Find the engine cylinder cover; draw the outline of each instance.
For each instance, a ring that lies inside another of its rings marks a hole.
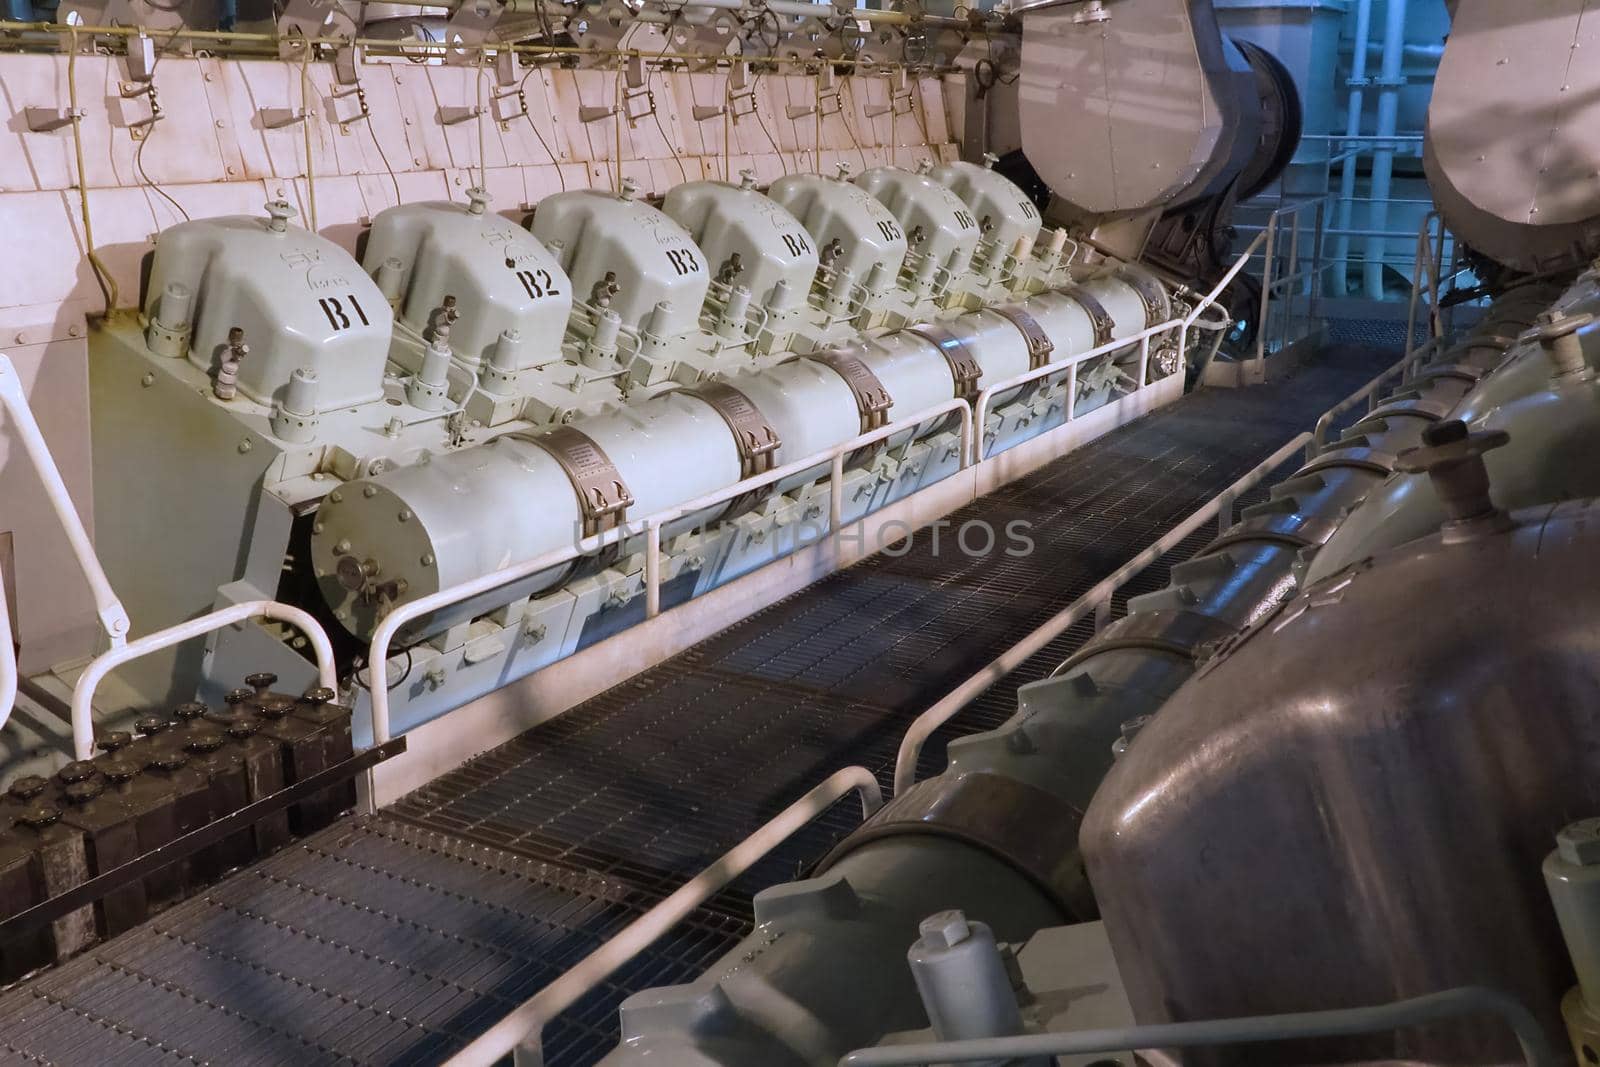
[[[318,403],[324,410],[368,403],[381,397],[394,316],[380,290],[343,247],[285,221],[293,209],[274,203],[275,217],[226,216],[181,223],[162,232],[156,246],[145,309],[152,318],[168,285],[179,282],[194,294],[189,361],[210,373],[218,367],[233,328],[240,328],[249,355],[239,361],[237,387],[253,401],[269,404],[284,390],[295,370],[310,369],[318,378]]]
[[[517,370],[561,358],[560,342],[572,309],[572,286],[554,257],[526,230],[502,216],[451,202],[425,202],[389,208],[375,217],[362,264],[374,276],[388,259],[399,260],[406,271],[406,286],[401,308],[401,319],[420,332],[429,324],[429,317],[450,295],[457,298],[459,315],[450,332],[450,345],[458,357],[474,367],[488,359],[501,333],[514,329],[529,341],[520,348],[522,365],[506,369]]]
[[[728,272],[730,283],[749,287],[758,305],[767,304],[777,283],[784,282],[791,293],[802,295],[808,292],[818,264],[818,252],[802,224],[787,210],[755,189],[712,180],[679,184],[668,192],[662,211],[688,230],[704,253],[714,276]]]
[[[880,167],[865,171],[855,182],[873,194],[893,212],[906,232],[909,251],[929,257],[956,276],[966,270],[976,249],[980,235],[976,220],[963,200],[946,186],[928,177],[894,167]]]
[[[648,321],[653,331],[664,336],[678,336],[696,329],[710,280],[705,256],[680,224],[627,192],[620,196],[594,190],[577,190],[550,196],[539,203],[532,225],[533,234],[548,246],[561,243],[561,264],[572,281],[578,299],[594,303],[609,274],[617,289],[606,299],[625,325],[639,329]],[[664,314],[654,314],[658,304],[668,305]]]
[[[768,195],[795,215],[809,230],[821,253],[837,241],[838,253],[830,265],[837,269],[848,270],[859,280],[865,279],[875,267],[881,266],[892,273],[900,271],[908,247],[904,230],[891,211],[868,191],[848,182],[809,174],[788,175],[771,185]]]
[[[1514,526],[1488,521],[1477,536],[1432,535],[1315,585],[1206,665],[1132,742],[1089,805],[1082,836],[1087,868],[1138,1018],[1149,1023],[1365,1006],[1471,984],[1505,990],[1536,1011],[1558,1045],[1564,1032],[1557,1008],[1572,972],[1539,871],[1557,831],[1573,818],[1600,810],[1600,627],[1600,505],[1585,501],[1520,513]],[[1195,1063],[1514,1063],[1520,1058],[1511,1032],[1496,1019],[1483,1018],[1361,1038],[1229,1048],[1193,1058]]]

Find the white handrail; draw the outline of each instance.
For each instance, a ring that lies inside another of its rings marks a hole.
[[[19,678],[16,654],[9,614],[9,605],[4,586],[4,573],[0,570],[0,728],[6,724],[13,709],[17,695]]]
[[[864,819],[870,816],[882,806],[881,788],[872,773],[859,765],[837,771],[629,925],[445,1062],[447,1067],[488,1067],[538,1035],[546,1023],[576,1002],[788,838],[853,790],[860,794]]]
[[[1225,506],[1229,514],[1236,499],[1304,447],[1311,439],[1311,433],[1301,433],[1217,495],[1128,562],[1064,608],[922,714],[909,727],[899,747],[894,777],[894,795],[899,796],[914,785],[918,758],[927,739],[959,711],[1087,615],[1105,605],[1125,582],[1153,563],[1215,516],[1223,516]]]
[[[968,467],[973,429],[972,409],[964,399],[952,398],[907,418],[850,439],[835,446],[697,498],[527,560],[400,605],[387,614],[374,631],[369,647],[368,661],[371,726],[375,745],[390,740],[388,687],[383,677],[391,643],[401,627],[421,616],[489,592],[602,549],[643,532],[645,539],[647,617],[659,614],[660,528],[672,522],[831,461],[830,531],[837,533],[842,524],[844,462],[851,453],[951,413],[959,416],[959,467]]]
[[[1436,341],[1430,343],[1410,353],[1359,389],[1329,409],[1319,418],[1312,435],[1312,440],[1308,448],[1308,458],[1313,458],[1325,450],[1328,432],[1334,419],[1352,408],[1363,399],[1369,400],[1369,412],[1376,409],[1376,393],[1383,385],[1396,376],[1404,377],[1412,364],[1432,354]]]
[[[0,404],[11,418],[14,429],[40,479],[94,598],[98,616],[113,648],[122,646],[129,632],[129,618],[98,560],[87,532],[29,406],[19,375],[8,358],[0,352]]]
[[[304,633],[314,649],[321,686],[332,689],[337,686],[333,649],[326,632],[310,614],[296,607],[269,600],[253,600],[239,603],[136,639],[100,655],[91,661],[75,685],[71,703],[71,717],[75,757],[88,760],[94,753],[93,720],[93,700],[96,689],[107,674],[122,664],[230,625],[261,617],[294,625]]]
[[[1071,422],[1075,415],[1076,371],[1081,363],[1109,353],[1124,351],[1137,343],[1140,347],[1140,368],[1137,389],[1145,387],[1151,339],[1175,329],[1179,330],[1179,364],[1185,361],[1188,331],[1193,328],[1208,330],[1227,328],[1227,321],[1217,324],[1199,323],[1200,315],[1217,304],[1220,294],[1243,269],[1265,236],[1260,234],[1238,257],[1219,282],[1184,316],[1170,319],[1062,360],[1046,364],[999,381],[983,388],[974,404],[973,452],[969,463],[978,464],[988,458],[982,454],[984,425],[992,398],[997,394],[1055,374],[1067,373],[1068,404],[1065,421]]]

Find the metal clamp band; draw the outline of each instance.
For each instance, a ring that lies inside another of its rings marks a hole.
[[[860,429],[863,434],[886,424],[888,412],[893,403],[892,397],[875,374],[860,358],[854,350],[843,346],[814,352],[805,357],[828,367],[841,377],[854,395],[860,415]]]
[[[1029,370],[1035,370],[1048,364],[1054,351],[1054,345],[1036,318],[1019,304],[1008,304],[995,306],[990,309],[1012,323],[1022,334],[1029,348]]]
[[[1152,327],[1164,322],[1170,311],[1170,304],[1165,291],[1158,280],[1144,272],[1125,267],[1116,272],[1115,277],[1134,290],[1140,298],[1145,308],[1146,318],[1145,329]]]
[[[1089,316],[1095,333],[1095,342],[1094,347],[1098,348],[1112,342],[1115,323],[1101,302],[1079,286],[1063,291],[1062,295],[1078,303]]]
[[[599,446],[583,432],[571,426],[561,426],[536,435],[518,435],[548,452],[564,470],[577,494],[583,522],[583,536],[592,536],[620,525],[628,508],[636,502],[614,464]]]
[[[976,357],[960,337],[943,325],[928,323],[909,327],[905,331],[933,344],[948,363],[954,382],[954,397],[970,401],[975,400],[978,394],[978,383],[982,376],[982,368]]]
[[[781,442],[774,428],[747,395],[733,386],[724,382],[713,381],[698,385],[686,392],[710,405],[726,423],[734,437],[741,461],[741,480],[765,473],[774,467],[776,454]]]
[[[1083,813],[1052,793],[999,774],[976,772],[957,777],[949,774],[923,781],[890,801],[855,832],[837,845],[823,860],[814,874],[820,875],[857,848],[879,839],[906,834],[946,837],[971,845],[1004,861],[1035,883],[1067,916],[1081,920],[1094,918],[1096,911],[1077,847],[1077,834]]]

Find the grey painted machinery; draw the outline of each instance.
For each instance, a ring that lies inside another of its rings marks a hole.
[[[541,200],[527,229],[489,210],[487,195],[394,207],[375,217],[359,264],[331,242],[295,226],[288,204],[268,204],[268,214],[183,222],[159,236],[147,288],[146,327],[108,323],[92,344],[96,463],[106,513],[120,516],[99,538],[108,568],[146,626],[171,624],[223,602],[272,597],[324,608],[349,637],[363,639],[391,608],[712,493],[1008,377],[1124,338],[1168,319],[1175,306],[1164,283],[1138,267],[1069,267],[1058,230],[1041,240],[1038,213],[1013,184],[979,165],[952,163],[916,171],[877,167],[856,178],[791,175],[760,192],[752,181],[683,183],[652,207],[626,183],[621,194],[577,190]],[[406,723],[431,717],[612,633],[643,607],[643,544],[630,539],[603,559],[562,565],[420,621],[402,636],[434,639],[389,664]],[[726,582],[796,546],[784,529],[826,524],[827,464],[748,497],[686,516],[663,528],[663,597],[669,603]],[[854,519],[940,479],[961,465],[956,430],[939,418],[849,464],[845,519]],[[1058,426],[1066,415],[1063,375],[994,398],[983,433],[998,449]],[[287,679],[310,666],[260,628],[223,639],[206,673],[216,697],[245,664],[273,663]],[[1080,415],[1115,398],[1137,348],[1113,352],[1079,371],[1074,408]],[[146,701],[188,695],[200,679],[200,662],[171,655],[134,666]],[[214,505],[186,538],[158,539],[120,517],[141,508],[172,514],[200,487]],[[1149,373],[1171,375],[1177,363],[1158,345]],[[182,478],[152,482],[150,456]]]

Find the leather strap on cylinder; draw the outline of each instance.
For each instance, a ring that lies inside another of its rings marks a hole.
[[[990,309],[1012,323],[1022,334],[1028,346],[1029,352],[1029,370],[1035,370],[1048,364],[1054,351],[1054,344],[1035,317],[1020,305],[1016,304],[997,305]]]
[[[741,480],[765,473],[774,467],[776,454],[781,442],[774,428],[748,396],[733,386],[724,382],[707,382],[685,391],[711,406],[726,423],[734,437],[741,461]]]
[[[1105,308],[1098,300],[1081,287],[1074,288],[1063,291],[1063,295],[1079,304],[1089,316],[1095,333],[1095,348],[1101,347],[1113,341],[1114,321]]]
[[[860,414],[860,429],[863,434],[885,425],[893,399],[876,375],[860,358],[856,351],[846,346],[811,353],[806,357],[827,367],[839,375],[852,392]]]
[[[517,435],[548,452],[562,468],[572,484],[578,498],[584,536],[591,536],[616,527],[624,520],[626,509],[636,502],[614,463],[590,437],[572,426],[562,426],[536,435]]]
[[[982,375],[982,368],[974,354],[960,337],[943,325],[930,323],[909,327],[905,331],[932,343],[948,363],[954,383],[954,397],[970,401],[975,400],[978,394],[978,383]]]
[[[1145,308],[1146,318],[1145,328],[1149,328],[1165,321],[1170,309],[1166,294],[1159,282],[1153,277],[1141,271],[1125,268],[1116,273],[1115,277],[1134,290],[1140,298]]]

